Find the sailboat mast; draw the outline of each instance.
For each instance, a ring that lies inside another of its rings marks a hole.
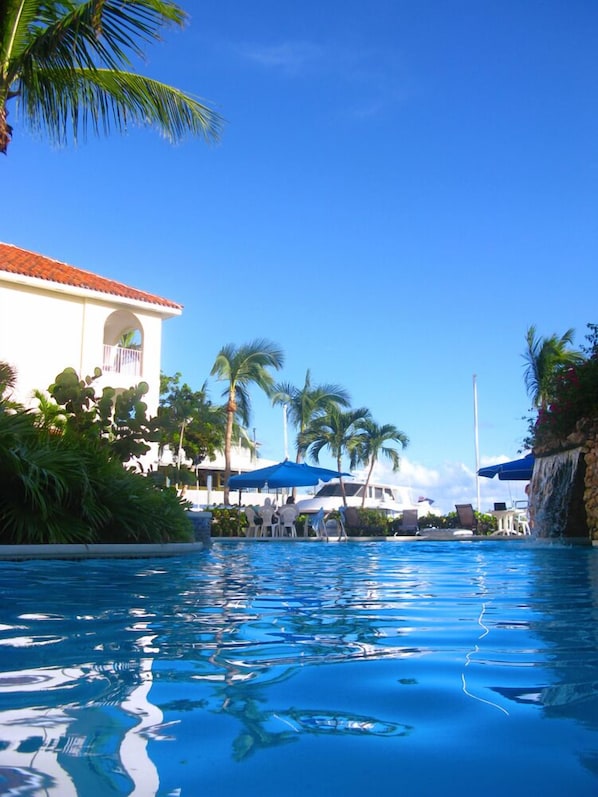
[[[473,391],[474,413],[474,430],[475,452],[475,465],[476,483],[477,505],[477,511],[480,512],[480,478],[478,472],[480,467],[479,460],[479,441],[478,418],[478,408],[477,385],[477,375],[473,374]]]

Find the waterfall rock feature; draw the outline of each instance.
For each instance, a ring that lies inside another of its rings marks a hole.
[[[590,539],[590,532],[585,509],[586,475],[586,464],[582,448],[575,448],[544,456],[537,456],[535,463],[531,486],[530,514],[536,536],[547,538],[573,538]]]

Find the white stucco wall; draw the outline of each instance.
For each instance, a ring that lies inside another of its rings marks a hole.
[[[114,344],[123,330],[123,323],[129,326],[136,321],[142,335],[142,359],[140,376],[108,372],[97,383],[99,393],[106,384],[116,388],[127,388],[145,380],[151,388],[146,398],[149,414],[155,415],[159,401],[159,388],[162,320],[178,313],[160,307],[129,301],[106,295],[74,290],[61,286],[58,290],[49,289],[39,280],[14,280],[0,271],[0,360],[7,362],[16,368],[18,381],[14,399],[28,405],[33,389],[46,390],[64,368],[73,367],[81,377],[92,375],[95,367],[103,367],[104,342]]]
[[[24,403],[28,403],[33,389],[45,390],[63,368],[70,365],[79,372],[82,365],[82,342],[84,335],[84,304],[63,294],[53,296],[30,290],[22,286],[0,282],[0,360],[5,361],[17,369],[17,390],[13,398]]]

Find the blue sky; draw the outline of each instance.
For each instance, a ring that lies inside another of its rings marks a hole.
[[[279,379],[301,385],[309,367],[314,382],[337,382],[350,390],[353,406],[368,406],[377,422],[395,424],[410,437],[401,473],[392,477],[448,510],[458,501],[476,502],[472,375],[477,374],[480,464],[518,456],[529,406],[523,382],[524,333],[532,322],[544,336],[575,328],[578,346],[596,317],[598,225],[596,184],[598,173],[598,4],[579,0],[387,0],[292,3],[210,1],[182,3],[192,18],[185,31],[166,30],[163,42],[148,49],[143,71],[203,98],[227,119],[221,142],[213,147],[192,139],[173,147],[152,131],[136,130],[61,150],[29,134],[13,108],[14,139],[0,167],[4,196],[0,239],[183,303],[184,313],[164,325],[163,370],[200,388],[221,345],[267,338],[282,346],[287,360]],[[253,422],[264,458],[284,456],[281,413],[256,393]],[[499,500],[522,497],[523,485],[482,479],[482,509]],[[212,400],[219,400],[221,386],[210,381]]]

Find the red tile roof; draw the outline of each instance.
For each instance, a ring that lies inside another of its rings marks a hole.
[[[176,310],[182,310],[181,305],[164,298],[129,287],[121,283],[20,248],[13,245],[0,242],[0,272],[7,272],[44,280],[51,282],[94,291]]]

